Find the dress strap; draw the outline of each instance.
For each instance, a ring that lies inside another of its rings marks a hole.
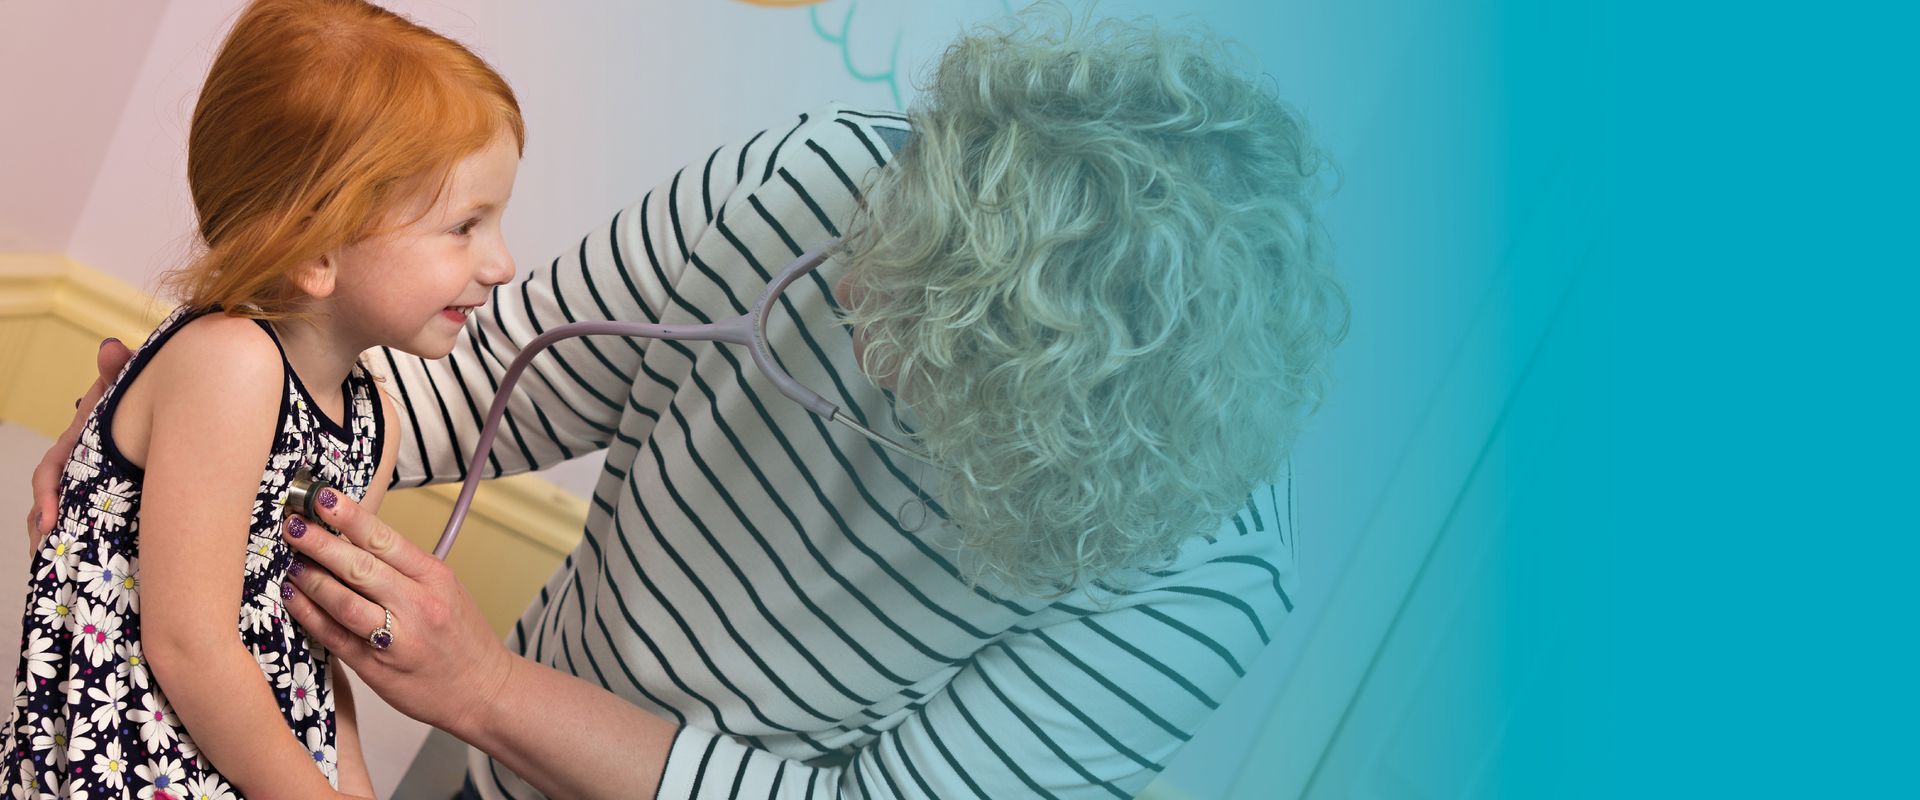
[[[283,345],[277,333],[267,320],[256,318],[251,320],[264,330],[275,345],[282,359],[283,365],[286,369],[291,370],[291,365]]]
[[[342,417],[347,420],[347,425],[336,421],[321,408],[318,401],[292,364],[277,333],[267,320],[253,318],[254,322],[262,328],[273,342],[281,356],[284,374],[291,382],[318,425],[326,432],[343,441],[349,441],[351,437],[350,425],[353,413],[353,389],[354,377],[351,370],[342,383]]]
[[[348,385],[354,398],[364,398],[364,405],[357,403],[349,409],[348,423],[355,434],[367,436],[370,440],[371,465],[368,475],[374,474],[380,465],[384,452],[384,438],[386,434],[383,403],[380,394],[378,382],[366,364],[364,356],[355,364],[348,377]]]
[[[135,478],[144,476],[144,469],[136,465],[119,450],[113,435],[113,423],[123,394],[137,379],[155,355],[172,336],[195,319],[218,310],[218,308],[198,308],[181,306],[159,324],[123,367],[120,373],[109,386],[94,410],[101,449],[106,456]]]

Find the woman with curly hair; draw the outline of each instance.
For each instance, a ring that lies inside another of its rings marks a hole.
[[[500,369],[543,329],[584,318],[696,323],[740,313],[778,268],[819,244],[840,239],[834,258],[782,294],[767,337],[780,366],[880,434],[916,445],[925,462],[901,456],[784,402],[739,353],[709,342],[565,340],[514,396],[489,475],[534,470],[603,447],[608,453],[583,540],[501,646],[451,572],[345,498],[318,512],[346,537],[301,537],[294,546],[323,569],[304,570],[290,607],[299,622],[395,707],[472,745],[465,797],[1131,796],[1145,787],[1225,696],[1292,609],[1294,527],[1285,456],[1321,392],[1325,357],[1343,330],[1346,310],[1313,209],[1323,162],[1296,114],[1220,60],[1216,44],[1136,23],[1063,24],[1046,13],[966,36],[948,49],[921,104],[906,116],[830,106],[707,155],[585,237],[578,249],[497,292],[443,362],[378,351],[409,424],[393,483],[402,486],[457,480]],[[390,647],[368,645],[373,629],[388,631]]]
[[[1325,354],[1337,339],[1344,310],[1311,207],[1320,159],[1297,118],[1255,85],[1222,71],[1202,41],[1161,36],[1109,20],[1083,32],[1026,30],[969,37],[951,46],[928,92],[928,108],[913,117],[914,143],[870,192],[853,225],[846,280],[882,301],[852,306],[850,321],[864,343],[868,374],[891,376],[920,422],[918,434],[937,462],[956,468],[943,498],[976,570],[1037,593],[1062,591],[1120,571],[1170,559],[1181,545],[1236,512],[1256,484],[1275,475],[1306,411],[1318,400]]]

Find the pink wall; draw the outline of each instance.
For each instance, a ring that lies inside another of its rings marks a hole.
[[[879,107],[893,104],[887,89],[849,79],[837,48],[814,35],[806,9],[776,9],[724,1],[676,7],[613,3],[562,9],[496,0],[469,2],[391,2],[387,5],[467,44],[492,61],[515,86],[527,115],[530,138],[507,231],[522,265],[541,263],[677,168],[716,144],[776,123],[832,98]],[[0,134],[0,251],[57,251],[151,291],[160,272],[187,259],[192,247],[192,214],[184,179],[186,129],[199,84],[238,1],[56,4],[33,0],[0,4],[0,107],[16,111]]]
[[[156,24],[171,3],[87,3],[9,2],[0,5],[0,113],[0,229],[0,251],[64,251],[82,213],[155,34]]]

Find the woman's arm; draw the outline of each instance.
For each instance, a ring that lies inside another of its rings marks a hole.
[[[509,655],[509,671],[495,694],[447,732],[487,753],[549,797],[626,798],[655,796],[679,728],[674,723],[637,707],[600,687],[516,655]],[[533,720],[546,720],[544,725],[526,724]]]
[[[286,728],[277,701],[237,631],[252,508],[273,443],[286,380],[282,360],[270,339],[250,320],[211,315],[186,325],[155,355],[136,386],[153,398],[141,501],[139,537],[142,646],[161,691],[204,754],[247,797],[324,797],[333,793],[302,744]]]
[[[945,686],[839,766],[815,767],[748,746],[731,737],[674,725],[590,683],[507,653],[446,567],[345,498],[321,517],[346,537],[308,537],[294,546],[328,570],[306,570],[288,607],[306,629],[355,668],[365,681],[398,709],[482,749],[546,795],[583,798],[775,796],[978,797],[1130,797],[1142,790],[1229,692],[1291,609],[1286,589],[1296,581],[1286,543],[1278,534],[1239,535],[1120,597],[1113,607],[1078,609],[1046,628],[1016,631],[976,653]],[[355,632],[377,625],[380,604],[393,610],[399,635],[389,650],[373,651]]]

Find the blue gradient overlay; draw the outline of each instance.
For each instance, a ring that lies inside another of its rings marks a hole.
[[[1621,643],[1663,605],[1625,577],[1650,544],[1625,533],[1619,506],[1627,454],[1618,452],[1615,257],[1615,12],[1517,3],[1433,4],[1399,2],[1364,6],[1235,8],[1251,25],[1234,30],[1306,112],[1348,179],[1327,207],[1344,274],[1354,293],[1355,335],[1337,355],[1342,377],[1321,429],[1301,444],[1301,468],[1329,478],[1305,483],[1300,498],[1307,537],[1360,540],[1350,561],[1306,566],[1346,568],[1335,580],[1413,579],[1334,588],[1314,626],[1369,625],[1356,597],[1395,597],[1380,646],[1341,665],[1362,674],[1324,687],[1339,708],[1298,721],[1325,730],[1278,735],[1270,718],[1224,777],[1192,766],[1230,759],[1183,754],[1165,780],[1195,797],[1635,797],[1667,795],[1671,778],[1653,778],[1633,678],[1655,654],[1629,652]],[[1242,689],[1254,704],[1280,694],[1272,714],[1313,710],[1312,693],[1287,682],[1323,679],[1310,652],[1269,656],[1296,663],[1271,689]],[[1348,489],[1384,469],[1393,474],[1380,495]],[[1234,748],[1231,736],[1210,728],[1194,745]],[[1301,648],[1328,647],[1339,636],[1320,632],[1298,641]],[[1369,570],[1366,563],[1399,559],[1407,570]]]
[[[1843,797],[1912,794],[1913,779],[1895,772],[1913,749],[1912,521],[1878,510],[1914,493],[1913,437],[1910,406],[1912,261],[1885,232],[1912,229],[1911,155],[1911,126],[1898,120],[1912,90],[1878,85],[1912,70],[1893,56],[1910,25],[1868,14],[1830,22],[1816,9],[1772,19],[1765,12],[1404,0],[1344,3],[1111,0],[1102,13],[1192,20],[1230,38],[1310,124],[1340,170],[1341,184],[1323,209],[1353,302],[1354,332],[1338,352],[1335,390],[1297,452],[1303,608],[1155,784],[1168,797]],[[781,58],[817,57],[850,85],[791,87],[806,102],[910,105],[933,33],[863,28],[846,1],[782,13],[795,35]],[[916,3],[980,18],[998,2]],[[1859,264],[1900,266],[1901,280],[1859,279]],[[884,0],[866,0],[859,19],[892,20]],[[1861,204],[1855,182],[1900,190]]]

